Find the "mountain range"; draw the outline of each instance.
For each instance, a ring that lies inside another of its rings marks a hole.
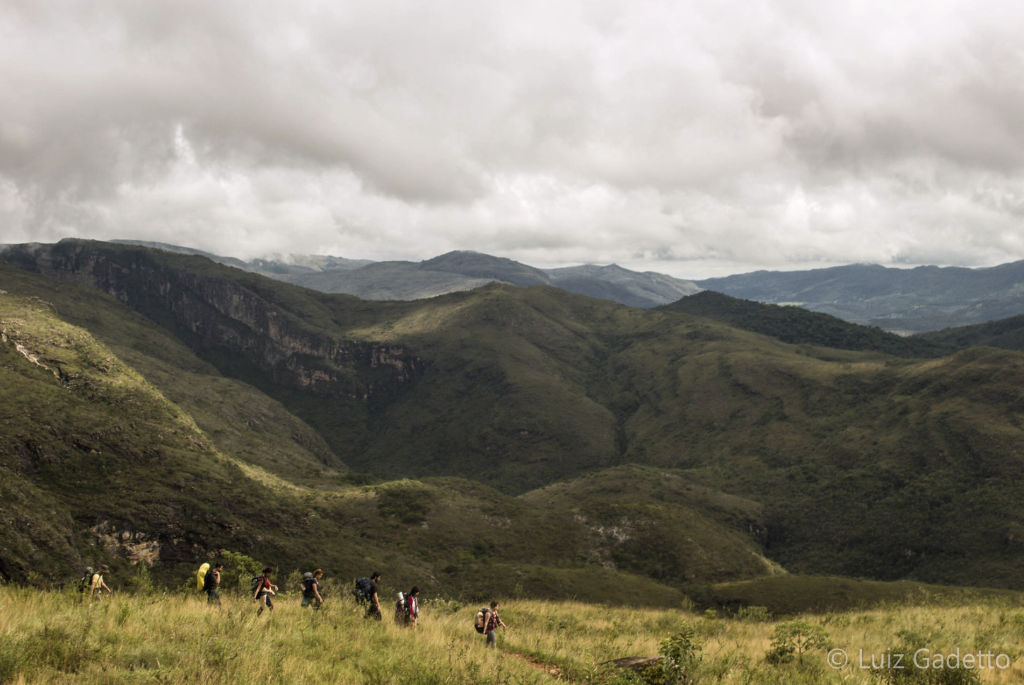
[[[906,269],[888,268],[876,265],[851,265],[822,269],[780,272],[765,271],[699,280],[684,280],[653,272],[636,272],[614,265],[585,265],[553,269],[539,269],[508,259],[472,252],[452,252],[422,262],[350,260],[339,257],[300,255],[244,261],[160,243],[133,243],[182,253],[202,255],[225,264],[325,292],[353,294],[368,300],[412,300],[476,288],[492,281],[522,286],[551,285],[572,292],[643,308],[662,306],[705,289],[760,303],[790,305],[835,316],[849,322],[905,334],[922,333],[1024,315],[1024,261],[977,269],[929,266]]]
[[[125,244],[136,244],[175,252],[205,256],[215,261],[323,292],[349,294],[371,300],[412,300],[472,289],[494,282],[521,286],[552,285],[571,292],[607,299],[631,306],[646,308],[668,303],[701,290],[693,283],[653,272],[634,272],[615,265],[600,266],[588,265],[542,270],[509,259],[468,251],[454,251],[422,262],[349,260],[343,258],[291,255],[285,258],[244,261],[171,245],[138,241],[119,241]]]
[[[56,244],[10,246],[0,257],[0,574],[6,578],[53,577],[92,559],[153,563],[154,572],[179,578],[198,561],[229,550],[289,568],[322,566],[346,577],[382,566],[395,581],[472,596],[500,593],[659,603],[695,584],[794,572],[1022,588],[1018,570],[1024,558],[1024,459],[1021,454],[1024,371],[1019,319],[909,339],[811,312],[702,293],[656,308],[636,308],[550,286],[499,283],[414,301],[372,301],[311,290],[192,255],[132,245],[68,240]],[[446,268],[468,270],[477,257],[458,252],[441,258]],[[526,266],[500,262],[510,280],[535,277]]]
[[[852,265],[804,271],[784,272],[765,271],[697,281],[699,287],[737,297],[766,303],[789,304],[833,315],[848,321],[904,333],[917,333],[985,322],[1024,314],[1024,260],[988,268],[976,268],[924,266],[910,269],[888,268],[876,265]]]

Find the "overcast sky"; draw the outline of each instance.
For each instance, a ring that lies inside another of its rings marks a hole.
[[[452,249],[474,249],[542,266],[611,262],[693,278],[758,269],[806,268],[839,263],[990,265],[1024,258],[1024,2],[875,2],[523,0],[354,1],[2,0],[0,18],[0,243],[79,237],[149,239],[246,258],[272,253],[317,253],[369,259],[424,259]]]

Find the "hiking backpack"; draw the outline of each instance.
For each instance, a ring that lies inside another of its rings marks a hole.
[[[475,630],[479,633],[484,633],[487,627],[489,621],[491,610],[485,607],[479,610],[476,614],[474,625]]]
[[[309,598],[315,597],[312,588],[315,580],[312,572],[304,572],[302,579],[303,596]]]
[[[263,580],[263,576],[259,575],[252,578],[250,585],[250,594],[255,594],[258,587],[259,588]]]
[[[408,619],[408,610],[405,597],[401,591],[397,595],[397,599],[395,603],[395,619],[397,623]]]
[[[203,563],[199,568],[196,575],[197,579],[197,590],[206,590],[206,577],[210,568],[210,563]]]
[[[203,582],[202,591],[208,593],[216,588],[216,579],[215,572],[209,571],[203,576]]]
[[[373,585],[371,580],[366,577],[356,578],[352,593],[358,603],[365,603],[371,600]]]
[[[94,573],[92,567],[86,567],[83,575],[78,582],[78,591],[83,594],[91,585],[92,577]]]

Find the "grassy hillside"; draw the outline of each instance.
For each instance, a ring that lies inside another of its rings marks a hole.
[[[661,584],[600,566],[606,545],[589,546],[583,522],[565,524],[559,513],[531,506],[472,482],[460,480],[401,481],[362,486],[347,484],[348,476],[316,461],[304,442],[321,452],[327,450],[310,429],[253,388],[222,376],[152,325],[105,297],[73,284],[58,284],[21,272],[10,272],[4,285],[47,295],[53,302],[7,292],[0,296],[3,422],[4,505],[0,510],[8,527],[0,548],[3,577],[25,578],[30,571],[56,579],[92,560],[120,558],[159,564],[163,576],[221,549],[237,550],[281,564],[332,564],[353,577],[379,565],[397,579],[472,597],[501,589],[507,595],[604,598],[626,584],[636,589],[623,599],[648,604],[671,590]],[[711,567],[682,563],[674,580],[711,581],[710,568],[728,569],[730,577],[749,575],[744,569],[732,569],[726,552],[710,549]],[[58,314],[64,310],[118,342],[123,356],[147,371],[146,379],[85,329],[65,323]],[[181,394],[182,404],[169,402],[165,391]],[[311,546],[310,536],[331,542]],[[621,569],[646,570],[622,563]]]
[[[363,557],[390,560],[411,577],[432,575],[438,586],[452,579],[528,564],[588,571],[595,589],[602,582],[594,570],[631,571],[673,585],[769,572],[762,555],[792,571],[1019,587],[1024,535],[1020,412],[1024,404],[1024,355],[978,348],[939,358],[894,357],[881,350],[839,350],[828,337],[793,344],[693,314],[633,309],[547,287],[492,286],[418,302],[374,303],[309,291],[190,257],[69,240],[56,246],[9,251],[10,262],[41,273],[31,283],[91,283],[142,316],[123,353],[150,383],[198,415],[219,413],[219,398],[245,383],[277,426],[296,426],[279,445],[290,456],[289,439],[303,448],[293,466],[258,453],[259,441],[231,431],[231,415],[195,421],[214,446],[235,459],[264,467],[293,502],[316,501],[317,528],[335,526],[379,545]],[[119,313],[108,320],[79,323],[115,340]],[[397,483],[357,486],[343,466]],[[174,354],[191,370],[186,382],[174,379]],[[3,288],[13,291],[23,272],[6,270]],[[666,477],[622,465],[652,466]],[[230,410],[250,417],[249,401]],[[389,500],[414,504],[395,513]]]
[[[943,345],[960,348],[971,346],[987,346],[1020,351],[1024,351],[1024,315],[1020,315],[976,325],[951,328],[933,332],[921,334],[915,337],[932,344]]]
[[[787,343],[822,346],[839,349],[880,352],[901,357],[927,357],[950,353],[955,347],[939,344],[932,338],[921,336],[906,338],[876,328],[852,324],[830,315],[810,311],[799,307],[765,304],[736,298],[710,291],[704,291],[663,306],[663,310],[709,318],[746,330],[770,336]]]

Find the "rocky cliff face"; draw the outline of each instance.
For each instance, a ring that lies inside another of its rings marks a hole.
[[[51,246],[16,246],[3,255],[11,263],[49,276],[89,284],[109,294],[158,323],[174,330],[203,356],[236,373],[243,367],[258,371],[276,385],[298,389],[321,396],[365,400],[395,392],[420,377],[423,364],[419,358],[401,346],[340,339],[318,329],[314,323],[303,321],[278,307],[264,295],[246,287],[241,281],[220,276],[219,269],[199,258],[157,253],[138,248],[114,246],[88,241],[67,240]]]

